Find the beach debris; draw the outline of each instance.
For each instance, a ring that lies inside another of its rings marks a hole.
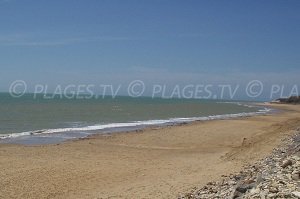
[[[210,182],[201,188],[195,188],[188,194],[179,195],[178,199],[212,199],[216,198],[229,199],[247,199],[291,198],[291,199],[300,198],[300,133],[298,129],[295,134],[292,136],[285,138],[282,145],[274,149],[272,153],[267,157],[255,163],[255,164],[244,167],[243,170],[236,174],[224,175],[222,176],[222,180],[217,182]]]

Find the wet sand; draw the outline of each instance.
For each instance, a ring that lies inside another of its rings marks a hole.
[[[27,146],[7,144],[0,144],[0,198],[175,198],[179,193],[183,193],[196,186],[198,187],[228,174],[241,170],[242,166],[255,161],[267,155],[279,144],[282,137],[289,135],[292,130],[300,126],[300,105],[271,105],[284,111],[273,115],[259,116],[226,120],[196,122],[184,125],[159,128],[149,128],[142,131],[107,135],[97,135],[87,139],[75,140],[56,145]]]

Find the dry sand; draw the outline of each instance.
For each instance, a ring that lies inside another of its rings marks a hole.
[[[300,106],[292,105],[272,105],[285,111],[273,115],[215,121],[197,122],[180,126],[167,127],[158,129],[147,129],[143,131],[91,137],[92,138],[66,142],[58,145],[24,146],[5,144],[0,144],[0,198],[175,198],[180,193],[185,192],[195,186],[205,185],[208,181],[217,180],[223,174],[228,174],[239,171],[244,164],[251,163],[269,154],[273,148],[279,144],[281,138],[292,130],[300,126]]]

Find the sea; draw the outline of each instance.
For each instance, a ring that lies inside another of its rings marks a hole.
[[[216,100],[190,99],[168,99],[145,97],[140,97],[136,98],[123,96],[119,96],[114,98],[110,96],[90,98],[79,97],[70,98],[59,96],[55,96],[51,98],[46,98],[42,95],[29,94],[16,98],[7,93],[0,93],[0,143],[31,144],[50,144],[59,143],[71,139],[83,138],[93,134],[105,134],[136,130],[151,126],[161,126],[174,125],[196,121],[216,120],[250,116],[269,113],[272,110],[262,106],[259,106],[252,102],[247,102]]]

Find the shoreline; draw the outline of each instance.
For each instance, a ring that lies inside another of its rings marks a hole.
[[[264,108],[258,110],[255,112],[246,112],[215,115],[204,116],[185,118],[176,118],[140,121],[133,121],[121,123],[112,123],[100,125],[101,126],[111,126],[115,125],[116,127],[101,128],[97,130],[80,130],[68,131],[64,132],[63,130],[67,130],[69,128],[51,129],[37,130],[25,132],[8,134],[0,134],[0,144],[10,144],[33,145],[54,144],[58,144],[74,140],[88,138],[93,136],[102,135],[108,135],[116,133],[128,133],[136,131],[141,131],[154,128],[155,129],[159,128],[163,128],[173,126],[179,126],[191,123],[198,122],[202,122],[216,120],[226,120],[235,119],[263,115],[274,114],[279,110],[273,109],[268,109],[265,103],[251,103],[251,105],[247,104],[242,105],[238,102],[235,102],[242,106],[252,106]],[[97,127],[95,126],[89,126],[92,127]]]
[[[268,155],[274,147],[278,146],[282,137],[289,135],[291,130],[299,126],[300,116],[300,106],[288,105],[270,105],[285,110],[277,114],[225,120],[217,120],[194,122],[184,125],[145,129],[141,131],[120,133],[105,135],[94,135],[88,138],[68,141],[60,144],[28,146],[5,144],[0,144],[0,163],[2,167],[0,174],[0,194],[7,198],[35,198],[40,197],[63,198],[128,198],[132,197],[139,198],[175,198],[180,193],[186,192],[195,186],[205,185],[207,182],[219,179],[223,175],[228,175],[233,172],[240,171],[243,165],[251,163]]]

